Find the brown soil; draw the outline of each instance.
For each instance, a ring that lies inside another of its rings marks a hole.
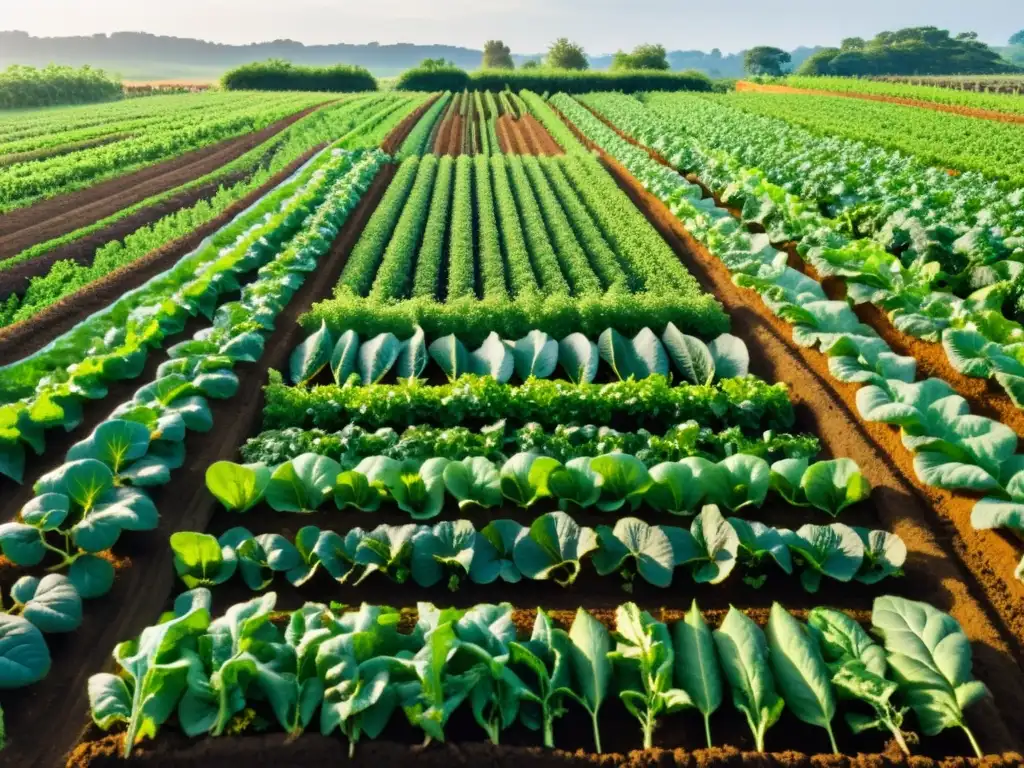
[[[389,726],[384,735],[387,740],[359,742],[352,760],[347,759],[347,745],[342,737],[326,737],[311,731],[290,742],[284,734],[210,738],[192,742],[179,735],[161,734],[157,742],[138,748],[127,764],[170,768],[210,768],[235,763],[250,768],[300,766],[348,765],[375,768],[386,765],[426,768],[468,768],[487,765],[493,768],[686,768],[721,768],[743,766],[762,768],[888,768],[899,766],[918,768],[1019,768],[1024,757],[1017,753],[988,756],[982,761],[953,758],[937,760],[919,755],[907,760],[897,753],[859,754],[855,756],[811,755],[795,751],[760,753],[730,747],[686,750],[657,747],[644,751],[589,753],[590,743],[584,741],[580,748],[548,750],[539,747],[508,743],[497,746],[482,742],[479,729],[474,735],[475,741],[418,746],[411,737],[406,743],[396,741],[402,726]],[[123,736],[108,736],[79,746],[67,763],[68,768],[117,768],[126,764],[120,757]],[[672,728],[675,736],[689,732],[689,741],[696,743],[701,726],[689,715],[668,716],[655,738]],[[635,727],[631,717],[623,710],[605,715],[602,738],[606,742]],[[590,727],[571,714],[555,723],[555,742],[562,745],[571,725],[578,733]],[[782,721],[774,727],[781,730],[788,722]],[[472,734],[472,724],[463,725]],[[519,736],[526,745],[530,738]],[[769,730],[768,741],[776,734]],[[614,700],[605,709],[614,708]],[[538,742],[534,732],[532,743]]]
[[[268,140],[286,128],[324,105],[318,105],[289,116],[259,131],[197,150],[120,177],[103,182],[82,190],[39,202],[28,207],[10,212],[0,217],[0,258],[10,257],[35,244],[59,237],[100,220],[130,206],[213,172]]]
[[[0,365],[15,361],[38,350],[91,314],[104,308],[123,294],[171,267],[183,256],[195,248],[206,237],[228,223],[232,218],[262,197],[274,186],[282,182],[313,155],[320,148],[314,148],[209,222],[186,236],[173,241],[69,295],[25,321],[0,329]]]
[[[995,379],[984,379],[965,376],[953,368],[941,343],[928,342],[898,331],[883,310],[873,305],[864,304],[853,307],[861,321],[873,328],[889,345],[898,354],[916,358],[919,376],[939,378],[949,383],[956,392],[967,400],[973,413],[991,418],[1013,429],[1019,436],[1024,437],[1024,410],[1016,407]],[[789,263],[822,284],[829,298],[838,299],[846,298],[846,284],[838,279],[822,279],[811,266],[803,262],[797,254],[798,264]],[[786,250],[795,255],[795,249],[792,244],[787,244]]]
[[[497,131],[502,152],[506,154],[516,154],[550,156],[564,154],[562,150],[543,126],[531,115],[525,115],[519,119],[514,119],[509,113],[497,118]]]
[[[112,143],[130,138],[133,134],[117,134],[98,137],[68,144],[17,153],[5,154],[0,154],[0,167],[10,166],[19,163],[48,159]]]
[[[439,124],[433,145],[433,154],[440,156],[448,153],[452,140],[452,136],[456,131],[456,122],[459,112],[459,107],[460,95],[457,94],[450,102]]]
[[[429,98],[395,127],[381,145],[381,150],[390,155],[397,153],[412,130],[427,111],[440,96],[436,94]]]
[[[87,604],[83,626],[73,634],[49,638],[54,665],[47,679],[33,687],[11,692],[4,701],[8,740],[0,765],[55,766],[76,741],[87,716],[87,676],[105,667],[115,643],[137,634],[154,621],[176,587],[168,536],[177,530],[205,530],[214,511],[214,501],[205,489],[204,474],[209,463],[234,456],[237,447],[259,423],[263,404],[262,390],[269,369],[286,367],[289,355],[305,334],[296,320],[316,301],[330,294],[352,249],[394,173],[394,166],[385,166],[346,223],[330,251],[277,320],[277,329],[269,338],[260,364],[240,364],[241,389],[231,400],[211,402],[216,428],[210,434],[189,434],[186,445],[189,462],[175,474],[173,483],[152,494],[161,515],[158,531],[128,534],[118,546],[118,553],[132,561],[116,581],[111,594]]]
[[[949,105],[913,99],[888,96],[876,94],[837,92],[824,90],[808,89],[777,85],[764,85],[740,80],[736,85],[736,90],[788,94],[825,95],[883,102],[915,107],[965,116],[1008,123],[1024,123],[1024,115],[1006,113],[957,105]]]
[[[464,120],[460,114],[456,114],[452,117],[448,146],[445,153],[453,157],[458,157],[462,152],[463,142]]]
[[[561,155],[565,153],[550,134],[536,119],[533,115],[525,115],[522,119],[523,124],[531,134],[538,149],[538,154],[549,156]]]

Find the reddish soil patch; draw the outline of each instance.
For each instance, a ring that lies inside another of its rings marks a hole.
[[[435,94],[429,98],[420,106],[398,124],[381,144],[381,150],[390,155],[397,153],[412,130],[427,111],[439,97]]]
[[[123,176],[106,181],[82,190],[37,203],[28,207],[7,213],[0,217],[0,258],[10,257],[35,244],[59,237],[100,220],[130,206],[211,173],[268,140],[286,128],[324,105],[318,105],[289,116],[259,131],[191,152]]]
[[[877,94],[855,93],[799,88],[777,85],[765,85],[744,81],[738,81],[735,90],[787,94],[824,95],[890,103],[955,114],[963,116],[1016,124],[1024,123],[1024,115],[1006,113],[957,105],[948,105],[914,99],[888,96]]]
[[[563,155],[564,151],[557,143],[546,129],[531,115],[524,115],[521,121],[525,130],[529,131],[537,148],[538,154],[548,156]]]
[[[274,186],[281,183],[320,149],[314,148],[209,222],[186,236],[173,241],[69,295],[27,320],[0,330],[0,365],[15,361],[38,350],[91,314],[102,309],[127,292],[156,275],[172,267],[179,259],[199,245],[201,241],[266,194]]]
[[[453,157],[458,157],[462,152],[464,144],[464,138],[465,122],[463,118],[459,113],[452,117],[449,138],[449,143],[445,153]]]
[[[216,427],[209,435],[190,434],[186,443],[188,463],[176,473],[173,483],[152,494],[162,517],[158,531],[129,534],[118,546],[118,555],[129,558],[132,564],[121,573],[109,596],[87,603],[83,627],[67,636],[55,636],[49,640],[55,663],[47,679],[29,688],[11,692],[4,702],[8,739],[5,755],[19,765],[56,765],[77,740],[87,716],[87,677],[106,666],[115,643],[135,635],[157,618],[162,607],[177,587],[167,540],[173,531],[206,529],[216,504],[205,488],[204,471],[214,461],[233,457],[239,444],[259,423],[263,405],[262,391],[269,368],[282,368],[305,333],[296,320],[317,300],[329,296],[352,249],[394,173],[394,166],[384,167],[342,229],[331,250],[277,320],[277,330],[269,337],[261,363],[239,365],[241,388],[232,400],[211,402]]]
[[[500,116],[495,120],[496,131],[502,153],[507,154],[515,154],[516,152],[513,146],[512,139],[509,131],[508,124],[504,116]]]

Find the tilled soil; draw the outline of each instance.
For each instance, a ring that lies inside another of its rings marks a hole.
[[[798,88],[787,86],[760,84],[739,80],[735,90],[787,94],[798,94],[842,97],[890,103],[956,114],[963,116],[1009,123],[1024,123],[1024,115],[1007,113],[991,110],[955,105],[942,104],[914,99],[888,96],[877,94],[839,92],[824,90]]]
[[[25,321],[0,329],[0,366],[18,360],[40,349],[90,315],[108,306],[119,297],[160,273],[169,269],[181,258],[198,246],[203,239],[225,225],[234,217],[268,193],[270,189],[284,181],[321,148],[312,149],[259,187],[226,209],[217,217],[183,237],[168,243],[130,264],[124,266],[58,301]]]
[[[551,156],[565,154],[562,149],[542,125],[531,115],[525,115],[519,119],[514,119],[512,115],[506,114],[497,119],[497,128],[500,146],[503,153],[514,154]]]
[[[240,391],[228,401],[211,401],[215,427],[209,434],[189,434],[186,444],[188,460],[184,468],[175,472],[172,482],[152,495],[162,517],[157,531],[125,534],[115,553],[126,562],[110,594],[86,604],[84,623],[74,634],[48,637],[54,664],[48,677],[39,684],[13,692],[4,701],[8,739],[7,748],[0,755],[0,765],[55,766],[75,742],[87,716],[86,682],[90,675],[106,667],[115,644],[138,633],[157,618],[161,608],[177,587],[167,540],[173,531],[206,529],[215,506],[205,487],[205,469],[213,462],[234,457],[237,448],[260,421],[263,403],[262,391],[269,368],[284,368],[293,349],[305,335],[297,320],[317,300],[329,296],[356,241],[394,173],[394,166],[385,166],[346,223],[330,251],[276,321],[277,329],[269,338],[260,364],[239,364]]]
[[[381,149],[386,153],[392,155],[398,152],[402,144],[411,131],[427,111],[440,96],[434,95],[429,98],[420,106],[398,124],[381,145]]]
[[[291,125],[324,105],[317,105],[293,114],[259,131],[184,154],[180,156],[69,194],[42,201],[28,207],[9,212],[0,217],[0,258],[10,257],[35,244],[59,237],[91,224],[130,206],[206,175],[250,151]]]

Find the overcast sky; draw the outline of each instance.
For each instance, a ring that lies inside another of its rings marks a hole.
[[[724,2],[678,0],[425,0],[0,0],[0,29],[17,29],[41,36],[77,35],[118,31],[141,31],[239,44],[287,37],[309,44],[382,42],[444,43],[479,48],[486,38],[502,38],[517,54],[542,51],[553,38],[567,36],[582,43],[590,54],[605,53],[644,42],[660,42],[670,49],[721,49],[728,53],[761,43],[791,48],[801,45],[831,45],[848,36],[869,37],[879,30],[929,24],[956,31],[974,30],[988,43],[1003,45],[1011,34],[1024,27],[1024,0],[858,0],[854,3],[831,0],[728,0]]]

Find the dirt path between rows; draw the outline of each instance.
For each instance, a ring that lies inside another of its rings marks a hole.
[[[50,199],[0,216],[0,258],[11,257],[33,245],[68,234],[151,197],[168,191],[213,172],[263,143],[294,123],[326,105],[316,105],[284,118],[258,132],[251,133],[185,154],[126,175],[105,181],[88,188]]]
[[[20,359],[40,349],[90,315],[108,306],[125,293],[135,288],[156,275],[171,268],[183,257],[199,245],[203,239],[213,233],[285,180],[323,147],[315,147],[259,187],[232,205],[211,221],[183,237],[166,244],[134,262],[121,268],[69,295],[25,321],[0,329],[0,365],[5,365]]]
[[[736,85],[736,91],[760,92],[784,94],[798,94],[841,97],[889,103],[926,109],[982,119],[1014,124],[1024,124],[1024,115],[1014,114],[965,106],[941,104],[933,102],[874,94],[842,92],[797,88],[788,86],[761,84],[740,80]]]
[[[131,562],[121,573],[109,595],[86,604],[83,627],[67,636],[50,636],[53,667],[48,677],[38,685],[12,692],[4,700],[8,739],[7,748],[0,755],[0,765],[47,766],[62,764],[61,757],[73,747],[87,718],[87,678],[107,666],[115,643],[137,634],[154,621],[177,586],[167,540],[171,533],[181,530],[202,530],[207,527],[216,503],[205,489],[205,468],[217,460],[234,458],[239,445],[260,421],[263,404],[262,390],[270,368],[285,368],[291,352],[305,334],[297,320],[316,301],[329,296],[353,247],[393,175],[395,166],[385,165],[347,221],[331,249],[279,317],[260,363],[238,365],[241,383],[238,393],[228,401],[211,401],[215,428],[208,434],[190,433],[186,441],[187,465],[175,472],[173,482],[152,494],[161,515],[158,531],[126,534],[116,550]]]
[[[398,124],[381,144],[381,150],[390,155],[396,154],[400,149],[406,138],[423,116],[440,96],[436,94],[429,98],[420,106]]]

